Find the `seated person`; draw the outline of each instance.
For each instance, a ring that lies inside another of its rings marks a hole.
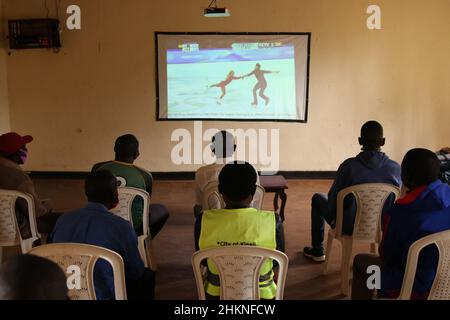
[[[137,139],[134,135],[128,134],[117,138],[114,149],[115,153],[115,160],[99,163],[92,168],[92,172],[100,170],[110,170],[117,178],[121,187],[131,187],[143,190],[148,192],[151,197],[153,180],[151,173],[133,164],[135,160],[139,157],[139,143]],[[154,238],[161,230],[169,217],[169,213],[166,207],[160,204],[154,204],[150,203],[149,211],[150,215],[149,225],[152,238]],[[143,222],[143,202],[142,198],[138,197],[133,201],[132,208],[132,216],[134,228],[138,236],[142,234],[143,230],[142,226]]]
[[[68,300],[68,292],[66,276],[62,269],[55,263],[47,259],[33,255],[20,255],[7,260],[0,268],[0,300]]]
[[[76,243],[89,244],[109,249],[121,255],[124,262],[128,299],[152,299],[154,295],[154,273],[145,268],[138,250],[137,236],[129,222],[109,212],[118,204],[117,179],[109,170],[100,170],[88,175],[85,182],[85,193],[89,202],[84,208],[64,214],[58,221],[51,238],[52,243]],[[114,299],[114,286],[112,269],[106,261],[100,260],[96,265],[94,271],[94,282],[97,299],[102,300]]]
[[[437,152],[438,158],[440,162],[440,170],[441,174],[440,175],[440,179],[444,182],[450,184],[450,149],[448,146],[447,148],[443,148]]]
[[[33,183],[28,175],[20,166],[25,163],[28,155],[27,144],[33,141],[32,136],[22,136],[13,132],[0,135],[0,189],[9,190],[13,190],[29,194],[34,198],[35,210],[38,232],[46,234],[50,234],[60,214],[56,213],[52,213],[49,204],[40,200],[35,190]],[[18,199],[16,202],[16,217],[21,234],[24,239],[31,237],[31,233],[28,218],[28,207],[25,199]]]
[[[362,126],[359,140],[359,144],[362,145],[362,152],[355,157],[348,159],[341,164],[338,170],[336,178],[327,196],[323,194],[314,194],[312,199],[311,218],[311,236],[312,247],[305,247],[303,252],[305,256],[317,262],[321,262],[325,261],[325,257],[323,245],[324,235],[324,221],[328,222],[331,228],[335,228],[337,197],[338,193],[343,189],[355,185],[367,183],[385,183],[400,186],[400,166],[395,162],[389,159],[385,153],[381,152],[381,148],[385,143],[385,139],[383,136],[383,127],[377,121],[369,121]],[[351,197],[347,197],[344,202],[344,209],[343,232],[346,234],[352,234],[356,210],[355,200]],[[388,200],[388,205],[392,203]]]
[[[195,227],[195,240],[196,250],[201,250],[218,246],[219,243],[251,243],[257,246],[284,251],[284,235],[283,226],[279,216],[272,212],[262,211],[249,207],[256,190],[257,175],[254,169],[248,162],[233,162],[224,166],[219,176],[219,191],[222,195],[226,205],[225,209],[207,210],[199,215]],[[274,299],[276,292],[276,285],[274,281],[273,262],[268,260],[261,269],[260,293],[261,299]],[[211,299],[218,298],[220,294],[219,279],[218,272],[212,264],[208,263],[208,273],[205,288],[207,296]]]
[[[403,280],[409,248],[416,241],[428,235],[443,231],[450,230],[450,186],[439,181],[439,161],[434,153],[425,149],[413,149],[406,154],[402,163],[402,179],[407,191],[406,196],[398,200],[392,208],[382,215],[383,237],[379,250],[380,256],[365,254],[357,255],[354,260],[352,299],[372,299],[373,291],[369,290],[366,284],[368,276],[366,271],[368,266],[377,265],[381,267],[381,288],[378,292],[378,297],[394,299],[398,298]],[[412,299],[426,299],[435,277],[439,254],[435,246],[428,246],[420,253],[412,296]]]
[[[230,132],[224,130],[216,133],[212,138],[211,149],[216,158],[216,163],[204,166],[198,169],[195,174],[196,194],[196,204],[194,208],[194,213],[197,218],[202,209],[202,205],[203,193],[208,184],[208,183],[218,181],[218,177],[220,172],[225,165],[233,160],[233,155],[236,149],[235,138]],[[257,182],[259,185],[259,177],[257,174]]]

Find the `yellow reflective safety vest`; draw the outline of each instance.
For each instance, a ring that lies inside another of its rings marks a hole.
[[[253,208],[243,208],[241,209],[220,209],[203,211],[201,225],[201,231],[199,241],[199,246],[200,250],[222,246],[230,246],[237,245],[256,246],[271,249],[276,249],[276,217],[274,213],[269,211],[259,211]],[[261,268],[260,275],[260,298],[265,299],[273,299],[276,294],[276,285],[273,280],[274,275],[272,270],[273,266],[272,260],[267,260]],[[213,262],[208,259],[208,275],[205,284],[205,291],[212,296],[220,296],[219,278],[217,269]]]

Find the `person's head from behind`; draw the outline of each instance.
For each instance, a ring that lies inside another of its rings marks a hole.
[[[212,138],[211,150],[215,155],[217,159],[220,159],[232,157],[236,149],[236,146],[234,136],[228,131],[223,130],[216,133]]]
[[[68,300],[68,295],[67,280],[63,271],[56,263],[44,258],[28,254],[18,256],[10,259],[0,266],[0,300]]]
[[[228,77],[233,77],[235,74],[236,73],[232,70],[231,70],[228,75]]]
[[[126,134],[121,136],[116,139],[114,148],[115,154],[115,160],[123,162],[132,163],[140,156],[139,149],[139,144],[138,140],[134,135],[130,134]]]
[[[93,202],[102,204],[109,209],[114,208],[118,203],[118,192],[117,185],[118,183],[116,178],[110,171],[106,170],[98,170],[100,171],[93,172],[88,175],[85,181],[85,193],[89,202]]]
[[[255,70],[260,70],[261,68],[261,67],[260,63],[256,63],[255,68]]]
[[[249,206],[256,191],[257,175],[255,169],[248,162],[235,161],[224,166],[219,175],[219,190],[226,204],[227,208],[244,208]]]
[[[440,173],[440,162],[435,153],[429,150],[420,148],[416,148],[407,152],[403,159],[401,167],[402,171],[402,181],[408,190],[413,190],[419,187],[426,186],[439,179]]]
[[[382,125],[376,121],[368,121],[363,125],[361,129],[361,133],[359,139],[359,143],[364,151],[379,151],[382,146],[384,146],[385,142]]]
[[[28,135],[22,136],[14,132],[10,132],[0,136],[0,155],[20,165],[25,164],[28,154],[28,150],[26,146],[29,143],[33,141],[33,137]]]

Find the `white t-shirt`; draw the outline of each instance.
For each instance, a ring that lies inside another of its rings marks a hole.
[[[204,190],[208,183],[215,181],[218,181],[220,173],[223,167],[229,162],[233,161],[233,158],[226,158],[224,159],[218,159],[215,164],[207,165],[202,167],[197,170],[195,175],[196,191],[196,205],[202,205],[203,194]],[[255,167],[255,169],[257,176],[257,184],[259,184],[259,176],[257,171]]]

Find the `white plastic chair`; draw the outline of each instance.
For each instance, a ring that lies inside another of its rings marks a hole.
[[[16,246],[20,245],[23,254],[27,253],[32,248],[35,241],[41,238],[41,236],[38,232],[36,222],[34,200],[32,196],[18,191],[8,190],[0,190],[0,263],[2,260],[2,253],[3,247]],[[29,226],[31,233],[31,237],[27,239],[22,239],[16,217],[15,203],[18,198],[22,198],[27,202]]]
[[[225,203],[220,193],[219,192],[218,187],[219,183],[217,181],[213,181],[208,183],[204,190],[203,194],[202,205],[203,210],[220,209],[225,208]],[[257,185],[256,191],[250,206],[258,210],[262,209],[264,199],[265,191],[263,187],[259,185]]]
[[[259,300],[260,296],[259,289],[259,284],[260,270],[264,262],[268,259],[276,260],[279,264],[279,270],[276,297],[275,300],[282,300],[284,291],[289,259],[285,254],[279,251],[259,247],[247,246],[229,246],[206,249],[194,253],[192,257],[192,264],[196,281],[198,295],[200,300],[206,300],[205,294],[204,283],[202,275],[201,262],[206,259],[210,258],[219,271],[220,287],[220,300]]]
[[[427,300],[450,300],[450,230],[429,235],[418,240],[411,245],[408,254],[406,267],[401,291],[398,300],[408,300],[410,299],[414,283],[419,255],[422,249],[433,244],[438,248],[439,256],[439,260],[435,278]]]
[[[115,300],[127,300],[124,263],[122,257],[114,251],[104,248],[87,244],[67,243],[56,243],[35,247],[28,253],[34,255],[46,258],[58,264],[67,276],[69,290],[68,295],[71,300],[96,300],[94,281],[94,268],[98,259],[106,260],[112,266],[114,280],[115,296]],[[69,284],[75,286],[77,281],[72,281],[72,276],[76,274],[73,267],[79,267],[80,274],[79,281],[79,289],[69,287]]]
[[[349,187],[342,190],[338,193],[337,200],[336,229],[329,229],[323,274],[327,275],[331,255],[333,240],[338,240],[342,245],[341,278],[341,291],[344,295],[348,295],[350,286],[349,282],[350,266],[353,247],[353,243],[357,241],[360,242],[369,243],[371,247],[371,253],[377,254],[377,246],[381,240],[381,214],[386,201],[392,193],[397,200],[400,190],[398,187],[392,185],[380,183],[370,183],[368,184],[362,184]],[[342,229],[343,225],[344,203],[344,199],[352,193],[356,201],[356,213],[353,231],[353,235],[344,235]]]
[[[110,211],[128,221],[133,225],[132,212],[132,205],[135,198],[139,197],[143,199],[143,231],[142,235],[138,237],[138,247],[141,257],[144,262],[145,266],[150,268],[155,271],[157,268],[153,253],[152,241],[149,226],[149,215],[150,195],[145,191],[140,189],[129,187],[118,187],[119,205],[114,209]]]

